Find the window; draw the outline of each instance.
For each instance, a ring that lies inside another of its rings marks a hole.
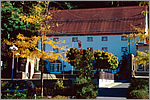
[[[103,37],[102,36],[102,41],[108,41],[108,40],[107,36]]]
[[[88,42],[93,41],[93,37],[87,37],[87,41],[90,41]]]
[[[59,52],[58,48],[54,48],[56,49],[53,49],[54,53],[58,53]]]
[[[89,50],[93,50],[93,48],[91,47],[86,48]]]
[[[127,52],[127,47],[122,47],[121,50],[123,52]]]
[[[77,42],[78,41],[78,37],[73,37],[72,40],[72,42]]]
[[[146,71],[149,71],[149,66],[146,66]]]
[[[138,65],[138,69],[136,70],[140,71],[144,71],[144,67],[143,69],[144,66],[140,65]]]
[[[108,51],[108,48],[106,47],[102,47],[102,51]]]
[[[57,42],[58,40],[59,42],[59,38],[53,38],[53,41]]]
[[[50,63],[50,72],[61,72],[62,71],[61,67],[61,63]]]
[[[123,41],[127,41],[127,37],[125,36],[121,36],[121,40]]]

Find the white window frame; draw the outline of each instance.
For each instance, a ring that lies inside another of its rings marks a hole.
[[[61,63],[50,63],[50,68],[49,69],[50,69],[50,72],[61,72],[63,70],[61,69]],[[57,67],[59,67],[59,71]],[[53,68],[53,67],[55,67]],[[58,66],[57,66],[58,65]],[[54,70],[53,70],[54,69]]]
[[[127,36],[122,36],[121,37],[121,41],[127,41]],[[123,38],[125,37],[125,39]]]
[[[53,38],[53,41],[58,42],[59,40],[59,38]]]
[[[78,42],[78,37],[72,37],[72,42]],[[75,41],[73,40],[76,39]]]
[[[102,42],[103,41],[108,41],[108,37],[107,36],[103,36],[102,38]],[[106,40],[105,39],[106,37]]]
[[[144,66],[138,65],[138,69],[136,70],[140,71],[144,71]]]
[[[90,42],[94,41],[93,40],[93,37],[87,37],[87,41]],[[92,40],[89,40],[90,39]]]
[[[127,52],[127,47],[121,47],[121,51],[123,52]],[[125,51],[122,49],[126,48],[126,50]]]

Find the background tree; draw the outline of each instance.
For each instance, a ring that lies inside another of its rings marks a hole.
[[[117,57],[111,53],[109,52],[97,50],[95,51],[94,52],[95,62],[94,66],[98,69],[96,70],[101,69],[113,69],[113,70],[117,68],[119,63],[118,58],[119,57]]]
[[[51,27],[56,27],[59,25],[56,23],[47,23],[47,20],[52,19],[52,15],[51,14],[48,10],[48,7],[49,1],[37,1],[37,3],[32,3],[32,7],[27,7],[30,9],[25,12],[23,8],[20,9],[22,9],[22,13],[17,13],[17,17],[20,18],[21,21],[25,23],[32,24],[30,25],[35,25],[34,28],[30,27],[31,32],[39,32],[41,37],[32,36],[32,38],[26,37],[23,36],[25,35],[20,35],[20,33],[17,37],[17,40],[12,41],[12,43],[11,43],[7,40],[4,41],[8,44],[6,45],[16,45],[20,48],[19,51],[21,53],[20,57],[24,57],[23,58],[28,56],[34,58],[36,57],[41,58],[42,63],[41,72],[41,95],[43,98],[43,69],[44,67],[43,60],[48,60],[52,59],[55,60],[59,57],[58,56],[64,60],[61,54],[54,54],[54,52],[45,52],[44,49],[44,44],[46,43],[50,44],[53,48],[59,48],[59,47],[53,44],[52,40],[46,38],[46,34],[47,32],[51,32]],[[40,38],[41,40],[41,51],[39,51],[39,49],[37,47],[39,40]],[[25,2],[22,2],[22,5],[25,5]],[[66,47],[63,47],[59,49],[63,49],[62,50]],[[30,44],[33,43],[33,45]],[[29,29],[24,29],[27,30]],[[22,48],[22,52],[21,50]],[[24,47],[25,46],[27,47]]]
[[[130,78],[130,68],[127,67],[128,63],[128,53],[126,52],[124,52],[122,56],[122,60],[120,62],[119,68],[119,72],[117,73],[119,77],[118,76],[119,80],[126,80]]]
[[[80,9],[95,8],[99,8],[112,7],[116,7],[131,6],[138,6],[141,1],[67,1],[67,4],[66,1],[51,1],[50,4],[50,9],[54,9],[52,8],[54,7],[58,9],[70,9],[68,8],[75,9]]]
[[[22,13],[27,10],[22,11],[22,6],[23,1],[17,1],[17,4],[16,1],[1,1],[1,44],[2,48],[1,55],[2,59],[0,60],[3,61],[3,68],[2,72],[6,73],[6,69],[8,73],[4,75],[3,73],[2,76],[3,77],[9,77],[10,75],[9,71],[12,71],[10,70],[11,64],[10,62],[12,61],[10,56],[8,54],[9,46],[5,44],[4,44],[3,40],[6,39],[8,39],[12,41],[16,39],[16,36],[20,33],[24,34],[25,36],[29,36],[29,37],[33,35],[37,35],[38,32],[36,31],[33,32],[33,30],[36,30],[35,24],[33,24],[26,22],[21,21],[21,20],[18,15]]]
[[[35,24],[38,26],[38,32],[41,34],[39,34],[41,37],[41,51],[43,54],[44,50],[44,45],[46,40],[45,39],[46,34],[47,32],[51,33],[51,29],[50,28],[55,26],[59,26],[56,24],[54,26],[53,22],[51,25],[51,23],[47,23],[47,19],[48,20],[52,19],[52,15],[49,11],[48,7],[49,1],[37,1],[37,4],[34,4],[32,5],[33,9],[30,9],[31,13],[27,14],[29,13],[25,14],[27,13],[23,14],[19,14],[19,19],[20,17],[22,21],[30,23]],[[44,64],[43,59],[41,59],[41,95],[43,98],[43,74]],[[51,42],[48,43],[52,44]]]
[[[47,37],[34,36],[30,37],[25,37],[24,35],[20,34],[18,35],[17,36],[16,40],[12,41],[10,41],[6,39],[4,41],[6,44],[12,46],[10,45],[14,45],[18,47],[18,50],[13,52],[15,53],[14,54],[18,53],[21,55],[18,57],[25,58],[29,57],[34,58],[41,58],[43,60],[55,61],[56,60],[59,58],[60,58],[65,61],[66,61],[66,60],[63,55],[62,53],[57,54],[56,55],[54,51],[41,51],[40,48],[39,50],[37,46],[39,42],[41,39],[42,37],[45,41],[43,42],[46,43],[50,45],[51,47],[56,48],[63,50],[66,50],[65,47],[66,46],[58,47],[57,44],[64,43],[64,41],[58,42],[52,41],[52,40],[47,38]],[[12,55],[11,51],[10,53],[10,57]],[[42,94],[43,96],[43,91],[41,95],[43,98]],[[43,88],[43,85],[40,87]]]
[[[1,4],[1,25],[2,23],[1,30],[1,34],[2,38],[8,39],[12,38],[10,39],[14,38],[15,39],[16,37],[20,32],[26,36],[29,36],[37,34],[37,31],[32,32],[34,31],[30,31],[32,30],[35,30],[36,28],[35,26],[37,25],[26,22],[21,21],[21,20],[18,15],[24,12],[21,11],[22,8],[14,7],[14,3],[13,3],[10,1],[2,1]]]
[[[96,76],[98,84],[99,82],[99,70],[102,69],[101,71],[103,71],[103,69],[113,69],[113,70],[117,68],[119,63],[118,58],[119,57],[117,57],[111,53],[109,52],[97,50],[96,50],[93,52],[95,59],[94,67],[96,68]]]
[[[149,29],[147,30],[147,34],[145,34],[145,30],[134,26],[133,25],[134,29],[138,32],[136,33],[132,33],[128,35],[128,37],[131,41],[133,45],[134,43],[137,44],[140,42],[144,42],[148,44],[149,44]],[[135,57],[136,63],[139,65],[143,65],[141,66],[145,65],[148,66],[149,64],[149,51],[146,50],[142,51],[138,51],[137,49],[137,55],[139,55]]]

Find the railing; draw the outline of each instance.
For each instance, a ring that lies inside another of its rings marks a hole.
[[[99,72],[99,79],[114,80],[114,74],[105,72],[101,71],[103,72]]]

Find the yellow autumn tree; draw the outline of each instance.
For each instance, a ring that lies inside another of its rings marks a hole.
[[[134,43],[137,44],[140,42],[144,42],[148,44],[149,44],[149,28],[145,29],[147,30],[143,29],[142,29],[138,27],[136,27],[132,25],[132,26],[135,30],[136,31],[138,32],[136,33],[132,33],[128,35],[128,37],[131,41],[133,45]],[[144,66],[142,65],[149,66],[149,51],[146,50],[142,51],[138,51],[137,49],[137,54],[138,54],[135,58],[136,63],[139,65]],[[140,2],[139,6],[148,6],[149,8],[149,1],[142,1],[144,2]],[[142,12],[145,17],[149,12],[150,11],[148,11],[142,11],[141,14]],[[147,18],[146,20],[148,20]]]
[[[8,45],[14,45],[18,47],[19,49],[15,53],[19,52],[20,53],[20,57],[24,58],[28,57],[37,58],[41,58],[42,61],[44,60],[46,60],[53,61],[58,59],[58,57],[65,61],[67,61],[66,60],[62,54],[63,53],[56,54],[52,51],[44,51],[44,44],[49,44],[51,47],[56,48],[63,50],[66,50],[66,47],[64,46],[60,47],[56,45],[62,43],[66,42],[65,41],[61,41],[57,42],[53,41],[47,37],[46,38],[46,33],[51,33],[51,27],[58,27],[58,23],[48,23],[47,21],[51,19],[52,19],[52,15],[48,9],[49,1],[37,1],[37,4],[33,5],[34,6],[30,8],[31,12],[27,14],[23,13],[22,14],[18,14],[18,16],[21,20],[22,21],[30,23],[37,24],[38,28],[38,30],[31,30],[34,31],[38,31],[40,33],[39,36],[25,37],[24,35],[20,34],[17,36],[17,39],[11,42],[5,39],[4,42]],[[42,62],[41,77],[41,97],[43,97],[43,69],[44,65],[43,62]],[[41,50],[37,47],[39,42],[41,42]]]
[[[4,41],[6,44],[12,46],[10,45],[14,45],[18,47],[18,50],[13,52],[16,53],[14,54],[19,53],[21,58],[25,58],[29,57],[34,58],[40,58],[44,60],[54,61],[58,59],[58,57],[61,58],[61,59],[66,61],[66,60],[62,54],[63,53],[57,53],[57,54],[53,51],[41,51],[37,46],[42,37],[39,36],[26,37],[22,34],[18,34],[20,35],[17,35],[16,40],[12,41],[10,41],[6,39]],[[45,44],[49,44],[52,48],[57,48],[61,50],[67,50],[66,47],[67,46],[63,46],[61,47],[57,46],[57,44],[61,44],[66,42],[64,41],[56,41],[58,42],[53,41],[47,37],[45,36],[42,38],[44,38],[44,42]]]
[[[147,30],[148,34],[145,34],[145,30],[137,27],[132,26],[134,27],[134,29],[139,33],[132,33],[128,35],[128,38],[130,38],[131,42],[137,44],[140,42],[147,42],[148,45],[149,43],[149,29],[148,32]],[[138,65],[143,65],[141,66],[145,65],[148,66],[149,64],[149,51],[146,50],[142,51],[137,50],[137,54],[138,54],[135,58],[135,60]]]

